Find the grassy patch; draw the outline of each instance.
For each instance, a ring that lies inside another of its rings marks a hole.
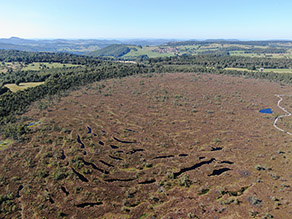
[[[230,70],[243,71],[248,71],[252,72],[254,70],[250,70],[246,68],[239,68],[231,67],[229,68],[225,68],[225,70]]]
[[[149,214],[146,213],[141,216],[140,215],[140,219],[147,218]]]
[[[262,71],[266,72],[270,72],[281,73],[292,73],[292,69],[265,69]]]
[[[292,69],[269,69],[267,68],[263,70],[263,72],[267,72],[282,73],[292,73]],[[246,68],[225,68],[225,70],[231,70],[244,71],[248,71],[252,72],[253,71],[260,71],[258,70],[250,70]]]
[[[35,62],[28,64],[26,64],[22,62],[0,62],[0,73],[6,73],[12,71],[37,71],[47,69],[59,68],[72,67],[76,67],[81,65],[66,64],[58,63],[40,62]]]
[[[25,71],[34,70],[36,71],[44,69],[58,68],[69,67],[75,67],[79,65],[68,64],[54,63],[49,63],[45,62],[41,63],[35,62],[30,64],[29,64],[25,67],[20,70]]]
[[[20,63],[16,62],[0,62],[0,73],[6,73],[10,71],[13,71],[21,69],[22,66],[24,66]]]
[[[172,53],[161,53],[154,51],[158,47],[141,47],[143,48],[138,47],[134,46],[136,47],[128,47],[132,50],[131,51],[122,57],[126,58],[130,58],[137,57],[142,55],[146,55],[150,58],[159,57],[165,57],[174,56],[174,54]]]
[[[20,83],[19,86],[15,84],[6,84],[5,87],[9,88],[12,92],[16,92],[22,90],[24,90],[31,87],[34,87],[44,84],[44,82],[29,82],[27,83]]]

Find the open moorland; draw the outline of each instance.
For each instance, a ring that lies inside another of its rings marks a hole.
[[[16,142],[0,153],[1,182],[0,189],[2,195],[0,217],[33,218],[55,218],[59,217],[76,218],[270,218],[290,218],[292,213],[291,182],[291,136],[274,128],[273,123],[277,116],[284,114],[277,106],[278,98],[275,94],[292,94],[291,86],[260,80],[238,77],[189,73],[175,73],[171,74],[148,74],[101,81],[71,92],[60,98],[43,99],[33,104],[21,119],[30,131],[27,135],[29,142]],[[278,121],[278,127],[291,132],[291,119],[286,117]],[[291,112],[291,97],[283,97],[281,105]],[[274,114],[262,114],[258,111],[264,108],[273,108]]]

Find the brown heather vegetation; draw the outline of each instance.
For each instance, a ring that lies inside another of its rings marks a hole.
[[[147,218],[290,218],[292,213],[291,178],[291,136],[277,130],[272,126],[275,116],[284,113],[276,107],[278,99],[274,94],[291,94],[291,86],[268,82],[264,80],[246,79],[237,77],[183,73],[145,75],[101,81],[72,92],[65,97],[36,102],[22,118],[26,123],[42,121],[31,128],[31,132],[23,143],[16,143],[0,153],[0,208],[0,218],[7,218]],[[259,109],[273,107],[274,115],[259,114]],[[278,125],[289,130],[292,124],[288,117]],[[282,106],[291,111],[291,98],[285,97]]]

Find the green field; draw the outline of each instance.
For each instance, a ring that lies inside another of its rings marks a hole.
[[[282,73],[292,73],[292,69],[269,69],[267,68],[263,70],[263,72],[267,72]],[[225,70],[230,70],[245,71],[260,71],[258,70],[250,70],[246,68],[225,68]]]
[[[241,56],[248,57],[265,58],[292,58],[292,55],[289,53],[282,54],[270,53],[261,54],[257,53],[247,53],[243,50],[240,50],[236,51],[231,51],[228,53],[232,56]]]
[[[158,57],[162,57],[180,55],[195,55],[208,52],[208,53],[213,52],[227,51],[233,56],[255,57],[268,58],[292,58],[291,51],[286,52],[288,53],[267,53],[247,52],[246,50],[255,48],[260,49],[268,49],[268,46],[255,46],[235,44],[221,44],[213,43],[215,44],[199,45],[196,44],[192,45],[177,46],[175,47],[164,46],[142,47],[143,48],[138,47],[132,48],[130,52],[123,56],[123,58],[131,58],[143,55],[147,55],[151,58]],[[236,46],[238,50],[232,51]]]
[[[141,56],[146,55],[150,58],[161,57],[167,57],[185,55],[202,55],[223,54],[223,55],[228,53],[232,56],[236,56],[266,58],[292,58],[292,44],[287,43],[279,44],[278,46],[277,42],[252,42],[214,41],[205,42],[201,41],[186,41],[184,42],[175,42],[152,46],[148,45],[149,46],[114,44],[99,50],[94,51],[87,54],[87,55],[92,56],[105,56],[113,58],[119,58],[133,60]]]
[[[44,84],[44,82],[30,82],[28,83],[20,83],[19,86],[15,84],[6,84],[5,87],[9,88],[12,92],[16,92],[20,90],[24,90],[31,87],[34,87]]]
[[[21,63],[15,62],[0,62],[0,73],[5,73],[9,70],[10,70],[14,71],[22,68],[22,67]]]
[[[1,62],[0,65],[0,73],[5,73],[9,71],[9,69],[13,71],[31,71],[29,70],[36,71],[46,69],[58,68],[69,67],[76,67],[80,65],[67,64],[57,63],[39,62],[34,62],[26,65],[26,64],[19,62]]]
[[[264,69],[264,72],[268,72],[283,73],[292,73],[292,69]]]
[[[150,58],[159,57],[165,57],[174,56],[174,53],[162,53],[154,51],[159,49],[157,48],[159,47],[143,47],[141,48],[137,46],[130,46],[128,47],[132,50],[130,52],[123,56],[123,58],[130,58],[137,57],[142,55],[146,55]]]
[[[228,67],[230,68],[225,68],[225,70],[230,70],[243,71],[250,71],[250,72],[253,70],[249,70],[246,68],[238,68]]]
[[[53,63],[42,62],[42,63],[35,62],[35,63],[28,64],[26,67],[22,68],[23,71],[34,70],[49,69],[54,68],[71,67],[77,67],[78,65],[69,64]]]

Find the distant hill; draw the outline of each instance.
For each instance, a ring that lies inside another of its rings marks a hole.
[[[15,50],[30,51],[37,51],[32,47],[24,45],[18,45],[7,43],[1,43],[0,41],[0,49],[9,50]]]
[[[219,39],[211,39],[209,40],[195,40],[183,41],[169,42],[159,45],[145,46],[133,44],[124,45],[118,44],[112,45],[99,50],[87,53],[85,54],[92,56],[108,56],[121,59],[130,60],[135,60],[140,58],[138,57],[147,57],[151,58],[176,56],[193,55],[204,55],[208,54],[217,55],[225,55],[242,56],[257,57],[286,58],[292,58],[292,41],[284,40],[280,41],[276,40],[270,41],[242,41],[230,39],[231,40]]]
[[[32,44],[36,41],[25,39],[24,39],[16,37],[12,37],[10,38],[4,38],[0,39],[0,43],[13,44],[17,44],[22,45],[27,44],[25,45]]]
[[[116,40],[68,40],[64,39],[44,40],[31,40],[13,37],[6,39],[0,39],[0,49],[12,49],[25,51],[44,52],[66,52],[76,54],[83,54],[87,52],[94,51],[98,49],[106,47],[112,44],[121,43]]]
[[[130,52],[130,48],[126,45],[116,44],[114,44],[99,50],[87,53],[87,55],[92,56],[111,56],[117,58],[122,56]]]
[[[166,43],[178,41],[179,40],[173,39],[167,39],[169,40],[163,39],[131,39],[127,40],[123,40],[122,42],[123,44],[127,44],[141,46],[158,46]]]
[[[0,49],[9,49],[25,51],[42,52],[63,52],[81,55],[98,56],[104,56],[128,60],[134,60],[147,57],[152,58],[161,57],[208,54],[225,55],[245,56],[258,57],[270,57],[277,58],[281,57],[292,58],[292,41],[286,40],[254,41],[242,41],[234,39],[218,39],[196,40],[188,40],[188,41],[164,39],[122,39],[116,40],[94,39],[52,39],[42,40],[24,39],[16,37],[10,37],[12,38],[0,39]]]
[[[233,40],[219,39],[210,39],[206,40],[196,40],[169,42],[163,45],[170,46],[177,46],[196,45],[217,44],[232,44],[241,45],[260,46],[275,46],[276,44],[283,43],[285,44],[292,43],[292,41],[286,40],[276,40],[258,41],[243,41],[232,39]]]
[[[0,49],[12,49],[25,51],[44,52],[66,52],[76,54],[83,54],[101,49],[114,44],[125,44],[140,45],[144,46],[149,45],[158,45],[166,43],[172,40],[156,39],[149,39],[151,40],[143,39],[136,39],[114,40],[110,40],[88,39],[76,39],[72,40],[64,39],[52,39],[42,40],[24,39],[16,37],[12,37],[10,38],[0,38]]]

